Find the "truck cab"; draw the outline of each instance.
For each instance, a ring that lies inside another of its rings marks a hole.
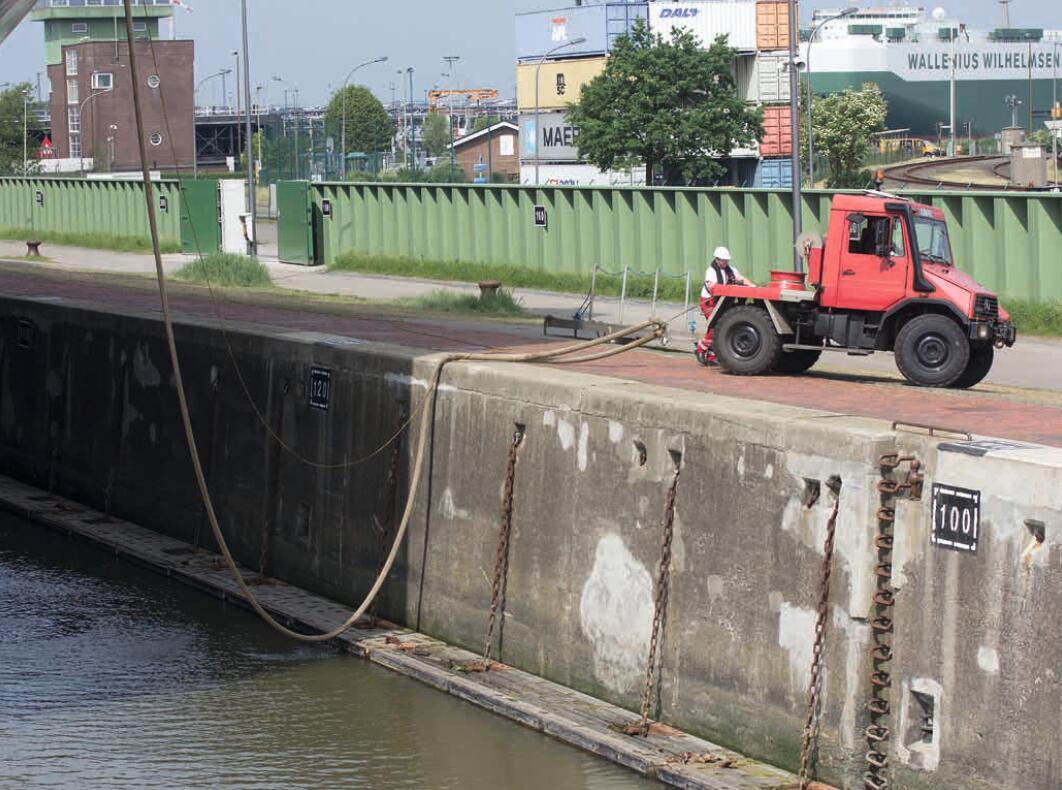
[[[956,267],[945,218],[941,210],[878,191],[859,195],[837,195],[832,202],[826,240],[804,247],[807,275],[773,271],[771,283],[764,287],[718,286],[712,290],[718,301],[708,325],[716,329],[715,350],[721,366],[729,372],[750,375],[775,371],[799,373],[813,366],[825,350],[867,355],[879,351],[894,352],[900,372],[913,383],[925,386],[970,387],[981,381],[991,368],[996,348],[1013,346],[1016,334],[1008,314],[999,307],[997,296]]]

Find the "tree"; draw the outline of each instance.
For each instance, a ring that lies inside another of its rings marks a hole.
[[[344,105],[344,92],[346,95],[346,152],[378,153],[390,149],[393,133],[393,125],[390,117],[382,104],[366,86],[352,85],[334,92],[326,111],[325,121],[330,133],[334,138],[337,152],[341,148],[342,124]]]
[[[438,112],[430,112],[423,123],[422,138],[424,149],[429,156],[436,157],[445,152],[450,142],[450,124],[447,116]]]
[[[496,116],[481,116],[476,120],[470,133],[473,134],[486,129],[500,122],[501,118],[495,115]]]
[[[28,147],[30,160],[36,160],[37,146],[33,133],[38,127],[33,117],[28,119],[30,141],[26,140],[25,114],[27,110],[24,97],[32,95],[30,83],[20,83],[0,92],[0,173],[15,174],[22,174],[27,166],[23,158],[24,146]]]
[[[628,35],[617,39],[604,72],[585,86],[579,99],[568,111],[568,119],[579,131],[578,144],[579,155],[602,170],[627,168],[644,162],[648,184],[659,166],[667,184],[717,179],[726,172],[718,160],[735,147],[748,146],[763,135],[761,112],[749,109],[737,94],[733,68],[736,53],[722,36],[704,50],[695,36],[687,30],[673,29],[669,42],[651,32],[642,20],[638,20]]]
[[[876,84],[866,83],[860,91],[849,89],[843,92],[813,99],[814,139],[816,154],[827,160],[829,172],[827,183],[828,188],[865,188],[869,178],[863,167],[871,148],[872,136],[886,128],[887,102]],[[805,134],[803,144],[806,159],[807,147]]]

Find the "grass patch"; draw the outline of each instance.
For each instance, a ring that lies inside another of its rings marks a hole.
[[[330,270],[464,282],[475,282],[492,279],[499,280],[508,288],[518,287],[583,295],[590,291],[591,275],[539,271],[500,264],[477,264],[419,260],[407,258],[369,256],[352,253],[344,253],[338,256]],[[627,295],[632,298],[652,298],[654,275],[631,273],[628,278]],[[658,299],[681,302],[685,294],[685,280],[661,277]],[[622,288],[622,275],[606,275],[599,272],[597,278],[597,295],[619,296]],[[700,288],[700,275],[694,274],[691,286],[691,298],[697,298]]]
[[[429,311],[463,313],[482,315],[517,317],[524,316],[526,312],[518,300],[514,298],[511,291],[500,288],[496,293],[485,295],[456,293],[442,290],[437,290],[425,296],[402,301],[403,304]]]
[[[1019,342],[1022,335],[1032,335],[1062,337],[1062,301],[1036,301],[1005,298],[1001,300],[1004,308],[1011,314],[1012,320],[1019,333]]]
[[[175,274],[175,278],[186,282],[225,287],[271,287],[272,283],[267,268],[255,258],[225,253],[215,253],[196,260],[183,267]]]
[[[117,236],[100,233],[71,233],[51,231],[36,231],[5,228],[0,228],[0,238],[15,241],[23,241],[30,239],[58,245],[127,252],[151,252],[152,248],[150,239],[146,237]],[[161,247],[163,253],[180,252],[179,242],[163,241]]]

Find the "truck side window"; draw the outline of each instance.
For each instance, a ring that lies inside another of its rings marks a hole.
[[[860,255],[877,255],[876,240],[880,238],[888,238],[889,229],[888,224],[891,220],[887,217],[863,217],[860,222],[849,222],[849,254]]]
[[[905,250],[903,224],[902,220],[893,220],[893,228],[891,240],[891,255],[902,258],[905,254]]]

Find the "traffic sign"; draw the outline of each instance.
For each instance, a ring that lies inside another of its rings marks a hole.
[[[1062,118],[1057,120],[1051,120],[1045,121],[1045,126],[1052,131],[1055,138],[1062,139]]]

